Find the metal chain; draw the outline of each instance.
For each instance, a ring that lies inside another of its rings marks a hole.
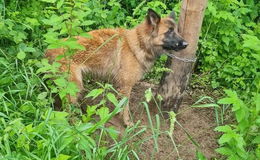
[[[189,59],[185,58],[181,58],[173,54],[170,54],[166,53],[166,55],[172,58],[176,58],[178,60],[182,61],[186,63],[192,63],[196,62],[197,58]]]

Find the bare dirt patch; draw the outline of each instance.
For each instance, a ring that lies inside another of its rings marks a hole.
[[[217,148],[217,141],[216,143],[217,133],[213,131],[216,126],[214,115],[214,110],[210,108],[204,109],[193,108],[189,107],[198,99],[193,100],[191,95],[187,94],[184,99],[181,107],[179,112],[177,116],[177,120],[183,127],[199,145],[202,152],[208,159],[212,159],[212,158],[217,156],[214,150]],[[151,138],[144,142],[140,145],[140,149],[139,156],[144,160],[156,159],[157,160],[173,160],[178,159],[177,153],[171,140],[169,136],[165,133],[161,133],[158,138],[158,146],[159,150],[157,153],[154,148],[154,140],[155,139]],[[140,120],[142,125],[150,126],[146,112],[143,105],[139,103],[144,101],[144,93],[146,89],[150,88],[156,88],[156,86],[150,84],[145,82],[141,82],[135,86],[132,93],[130,101],[130,106],[133,120],[136,122]],[[191,160],[195,159],[196,147],[189,138],[183,129],[175,123],[175,129],[173,134],[174,140],[177,146],[181,159],[186,160]],[[163,132],[169,130],[169,120],[163,119],[160,115],[160,131]],[[155,115],[160,113],[155,105],[149,105],[150,113],[155,126]],[[140,141],[153,135],[152,131],[148,127],[147,131],[143,134],[133,141]]]

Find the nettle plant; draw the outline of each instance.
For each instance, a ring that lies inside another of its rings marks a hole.
[[[251,91],[256,91],[259,81],[259,73],[258,66],[260,65],[259,56],[254,56],[259,53],[259,48],[260,42],[258,38],[259,34],[259,23],[257,20],[259,6],[260,5],[253,1],[239,1],[235,0],[229,1],[220,0],[219,2],[209,2],[208,7],[205,13],[204,26],[202,29],[202,37],[200,41],[199,57],[200,69],[211,77],[211,84],[213,88],[222,87],[228,87],[239,91],[244,90],[249,93]]]
[[[90,9],[86,7],[82,1],[67,1],[61,0],[59,1],[53,1],[53,5],[45,10],[46,17],[43,21],[47,28],[47,33],[43,36],[45,37],[45,41],[48,45],[48,49],[63,48],[66,50],[63,55],[56,58],[57,61],[62,58],[69,59],[76,51],[81,50],[85,50],[84,46],[77,43],[77,39],[73,37],[77,35],[86,37],[91,38],[88,34],[84,32],[82,28],[89,25],[93,24],[95,22],[90,20],[86,20],[86,16],[91,13],[88,12]],[[60,63],[56,62],[49,64],[47,59],[43,59],[37,72],[40,73],[44,73],[43,78],[49,80],[47,83],[50,88],[52,93],[58,93],[64,104],[65,104],[67,99],[67,95],[75,96],[78,89],[74,83],[68,81],[68,77],[69,71],[65,73],[60,73],[59,71]],[[63,39],[66,38],[66,40]]]
[[[230,160],[234,160],[241,159],[251,160],[260,159],[260,100],[260,94],[255,92],[251,102],[245,102],[240,99],[236,92],[229,90],[225,90],[227,97],[221,99],[217,102],[222,105],[230,105],[231,109],[235,116],[235,123],[217,127],[215,130],[219,132],[223,132],[223,135],[219,138],[218,143],[219,141],[220,147],[216,151],[225,156]]]

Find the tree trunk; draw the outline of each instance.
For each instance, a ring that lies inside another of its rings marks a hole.
[[[203,19],[204,13],[205,7],[206,9],[207,0],[183,0],[181,10],[181,12],[178,25],[180,34],[189,44],[187,48],[178,52],[174,53],[173,54],[180,58],[173,58],[173,59],[169,57],[165,67],[172,69],[174,71],[170,72],[164,74],[161,80],[159,91],[159,94],[163,97],[163,101],[162,105],[169,110],[173,110],[177,112],[182,101],[183,97],[183,93],[185,90],[189,80],[189,78],[192,72],[194,62],[188,62],[184,59],[196,59],[197,42],[198,44],[199,35]]]

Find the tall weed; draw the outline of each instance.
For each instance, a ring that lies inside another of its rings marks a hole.
[[[226,156],[231,160],[243,159],[248,160],[254,160],[260,158],[260,117],[260,93],[255,93],[251,101],[247,102],[242,101],[239,97],[236,92],[229,90],[225,90],[227,97],[223,98],[218,101],[219,104],[229,104],[231,107],[231,109],[235,116],[235,122],[232,124],[225,124],[227,125],[217,127],[215,130],[224,134],[219,138],[218,143],[219,141],[220,147],[216,151]]]

